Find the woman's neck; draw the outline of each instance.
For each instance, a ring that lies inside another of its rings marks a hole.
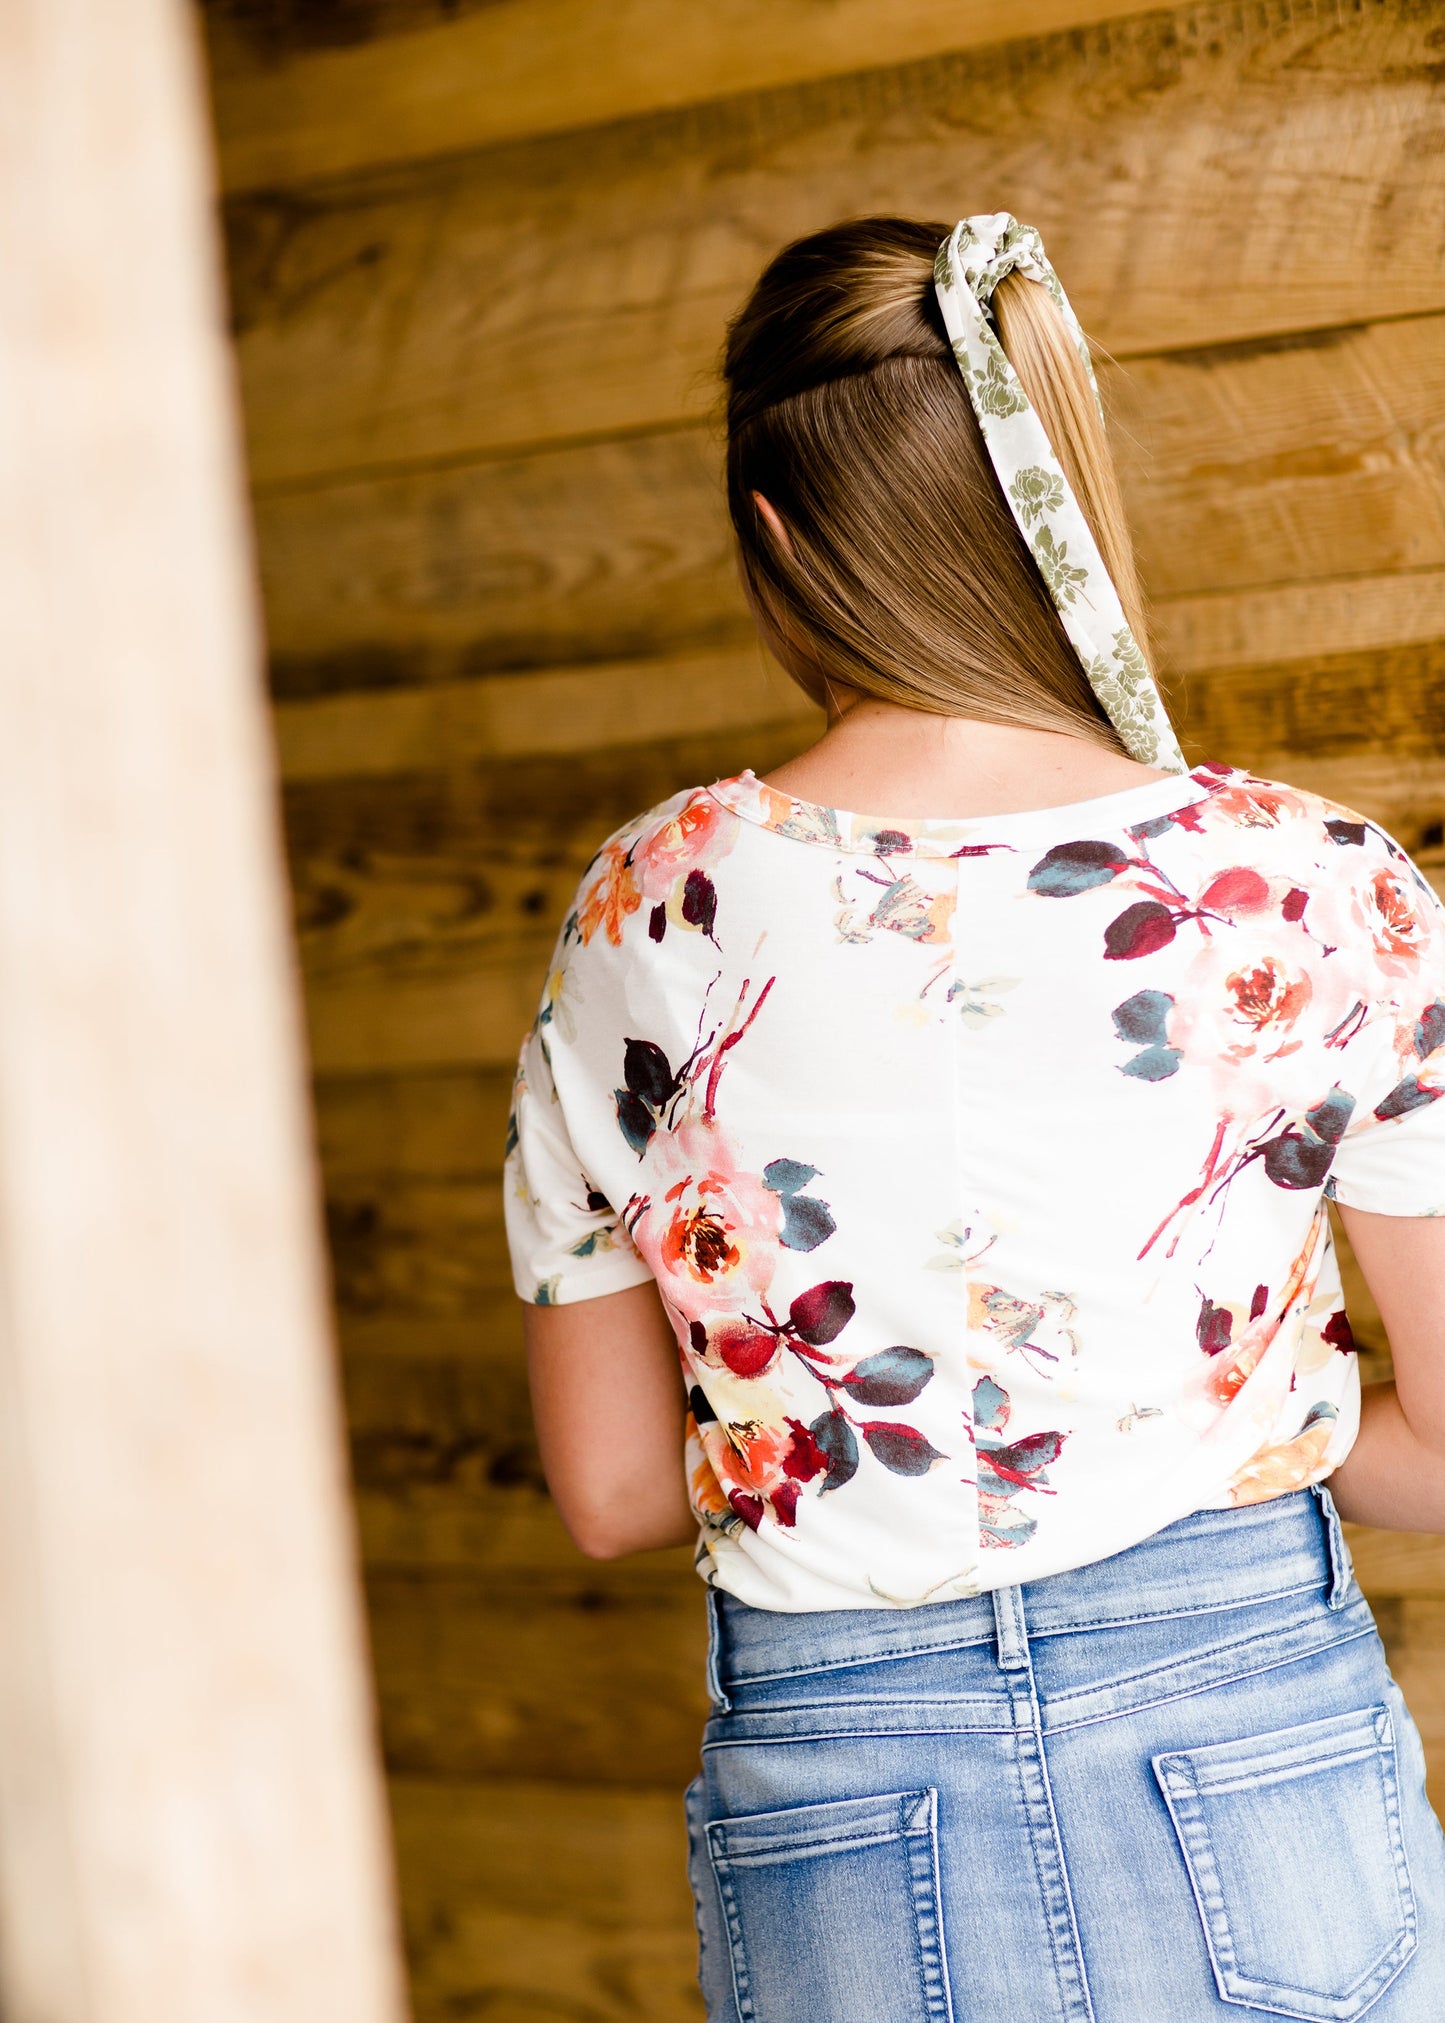
[[[1167,775],[1075,735],[967,719],[931,715],[863,696],[831,712],[828,728],[817,743],[764,776],[766,783],[803,800],[865,812],[939,818],[999,815],[1105,796]]]

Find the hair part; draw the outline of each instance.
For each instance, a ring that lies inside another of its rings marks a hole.
[[[1000,486],[944,329],[932,282],[934,257],[949,227],[895,218],[867,218],[798,239],[773,258],[729,330],[725,356],[728,496],[748,594],[766,637],[801,688],[822,704],[835,684],[920,711],[1067,732],[1119,751],[1125,748],[1090,685]],[[1079,502],[1142,651],[1149,657],[1142,596],[1115,467],[1086,369],[1049,291],[1014,272],[998,284],[992,299],[999,337]],[[758,492],[776,509],[789,538],[778,540],[754,503]]]

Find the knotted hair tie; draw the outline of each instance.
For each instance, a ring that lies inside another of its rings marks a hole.
[[[1005,213],[979,215],[960,221],[937,251],[934,281],[944,323],[1001,488],[1097,698],[1132,758],[1167,771],[1185,771],[1186,765],[1161,696],[1082,511],[1038,417],[995,332],[988,303],[1000,280],[1015,270],[1048,290],[1079,350],[1097,405],[1099,396],[1088,345],[1037,232]]]

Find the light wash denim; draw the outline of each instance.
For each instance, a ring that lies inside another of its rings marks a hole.
[[[767,1612],[711,1591],[710,1688],[715,1703],[687,1813],[709,2023],[1193,2023],[1271,2015],[1322,2023],[1445,2023],[1445,1841],[1425,1796],[1423,1751],[1352,1573],[1329,1492],[1309,1490],[1240,1510],[1199,1512],[1111,1559],[1023,1586],[910,1611]]]

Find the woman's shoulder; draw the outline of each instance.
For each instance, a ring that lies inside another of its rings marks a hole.
[[[1406,854],[1394,837],[1374,819],[1317,790],[1211,761],[1194,769],[1193,777],[1207,788],[1202,798],[1172,818],[1181,830],[1236,844],[1254,839],[1263,851],[1278,843],[1288,848],[1363,851],[1366,855],[1404,859]]]
[[[733,848],[737,819],[706,784],[684,788],[634,816],[614,830],[599,847],[584,872],[563,935],[585,947],[597,941],[620,948],[626,935],[641,928],[652,943],[664,940],[670,924],[711,935],[717,903],[713,872]]]

